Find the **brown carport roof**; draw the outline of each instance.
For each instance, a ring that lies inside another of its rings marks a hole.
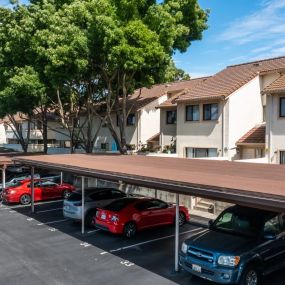
[[[95,177],[110,180],[115,180],[136,185],[164,190],[177,193],[210,198],[223,201],[273,210],[280,211],[285,211],[285,166],[280,165],[255,164],[236,162],[175,158],[155,157],[148,157],[135,155],[131,156],[109,155],[95,155],[74,154],[70,155],[44,155],[29,157],[15,157],[13,160],[27,165],[68,172],[83,176]]]

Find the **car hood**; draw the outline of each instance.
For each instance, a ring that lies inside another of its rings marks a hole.
[[[215,253],[236,254],[240,254],[257,245],[257,240],[253,238],[241,236],[240,235],[230,234],[218,231],[210,230],[206,230],[208,231],[196,235],[186,241],[189,246],[192,246],[202,250],[209,251]]]

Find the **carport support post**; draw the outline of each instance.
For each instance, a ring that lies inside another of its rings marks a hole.
[[[4,163],[2,170],[2,191],[4,191],[6,187],[6,166]]]
[[[63,172],[60,172],[60,184],[63,184]]]
[[[85,232],[85,189],[84,180],[84,176],[81,177],[81,181],[82,197],[82,222],[81,220],[82,224],[82,234],[86,233]]]
[[[31,212],[33,213],[35,212],[34,201],[34,167],[31,167]]]
[[[178,258],[179,258],[178,254],[179,250],[179,194],[176,194],[176,207],[175,224],[175,272],[178,272],[179,270],[179,262]]]

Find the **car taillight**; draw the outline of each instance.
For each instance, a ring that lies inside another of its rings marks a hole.
[[[119,221],[119,217],[116,215],[112,215],[111,217],[111,221],[115,223]]]

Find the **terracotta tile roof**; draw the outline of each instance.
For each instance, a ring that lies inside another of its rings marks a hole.
[[[221,98],[226,97],[230,95],[255,77],[262,72],[268,72],[274,70],[285,68],[285,56],[281,57],[263,60],[241,64],[237,65],[229,66],[220,72],[208,79],[203,83],[193,88],[188,92],[177,99],[178,102],[181,101],[197,100],[213,98]]]
[[[260,124],[262,125],[258,125],[253,128],[242,137],[240,138],[236,144],[238,145],[239,144],[265,144],[265,136],[266,128],[265,124]]]
[[[283,75],[282,75],[263,90],[262,93],[281,93],[285,92],[285,74]]]
[[[193,88],[200,84],[209,78],[211,77],[200,77],[202,78],[197,78],[189,80],[189,83],[187,88],[182,91],[177,93],[167,100],[158,106],[160,108],[164,108],[177,106],[176,99],[185,94],[192,88]]]
[[[135,91],[128,99],[128,105],[131,106],[133,105],[135,109],[140,109],[142,108],[153,101],[166,94],[169,92],[177,92],[185,90],[185,89],[193,87],[193,84],[197,84],[198,83],[200,79],[193,79],[191,80],[187,80],[167,83],[154,85],[150,88],[143,88]]]

